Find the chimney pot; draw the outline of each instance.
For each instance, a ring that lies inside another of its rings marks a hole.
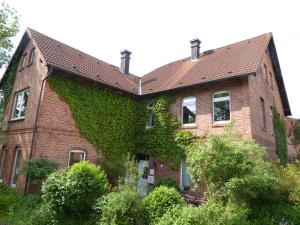
[[[129,74],[129,72],[130,58],[131,52],[125,49],[126,50],[124,50],[120,52],[121,56],[121,60],[120,67],[121,72],[125,74]]]
[[[199,59],[200,55],[200,47],[201,41],[197,38],[195,39],[194,39],[190,41],[191,45],[191,61],[195,61]]]

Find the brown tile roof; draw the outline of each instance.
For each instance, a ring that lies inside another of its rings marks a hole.
[[[30,37],[33,38],[46,61],[50,65],[56,68],[86,77],[115,88],[123,90],[131,93],[138,94],[138,82],[139,78],[131,74],[125,75],[119,71],[119,68],[113,65],[107,63],[89,55],[67,45],[55,40],[32,29],[26,29]]]
[[[263,35],[246,40],[223,47],[215,49],[202,53],[198,61],[191,62],[190,57],[167,64],[149,73],[142,77],[142,93],[147,94],[169,90],[177,88],[184,87],[234,77],[241,75],[252,73],[256,71],[262,57],[263,53],[266,49],[272,37],[271,33]]]

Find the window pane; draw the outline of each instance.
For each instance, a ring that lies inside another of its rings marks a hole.
[[[214,121],[226,121],[230,120],[230,106],[229,100],[225,100],[225,101],[214,102]]]
[[[12,118],[14,119],[23,118],[25,115],[26,107],[28,100],[29,90],[26,90],[21,92],[17,94],[16,93],[14,109],[13,110],[13,114]]]
[[[20,116],[23,117],[25,116],[26,105],[27,105],[29,91],[28,90],[24,92],[23,93],[23,98],[21,112]]]
[[[22,101],[22,93],[18,93],[16,96],[15,106],[13,116],[13,118],[18,118],[20,114],[21,107]]]
[[[12,180],[12,185],[16,185],[18,176],[20,173],[20,169],[21,155],[21,151],[22,150],[18,149],[16,151],[15,161],[13,173]]]
[[[188,124],[195,123],[196,113],[196,98],[192,97],[194,98],[189,98],[183,99],[182,114],[183,112],[183,124]]]
[[[149,104],[147,108],[147,127],[152,127],[154,124],[153,109],[153,108],[152,104]]]
[[[84,158],[85,153],[83,152],[72,152],[71,151],[70,156],[69,166],[74,165],[72,164],[77,163],[84,160],[85,156]]]

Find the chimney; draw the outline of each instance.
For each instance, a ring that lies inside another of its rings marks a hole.
[[[191,61],[197,61],[199,59],[200,55],[200,47],[201,41],[197,38],[195,39],[194,39],[190,41],[191,45]]]
[[[131,52],[125,49],[126,50],[124,50],[120,52],[121,54],[121,61],[120,68],[121,72],[125,74],[129,74],[129,68],[130,60],[130,56]]]

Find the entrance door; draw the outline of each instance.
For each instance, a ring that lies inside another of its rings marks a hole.
[[[147,160],[139,160],[138,163],[138,182],[137,186],[138,192],[142,197],[146,196],[148,192],[148,175],[149,161]]]

